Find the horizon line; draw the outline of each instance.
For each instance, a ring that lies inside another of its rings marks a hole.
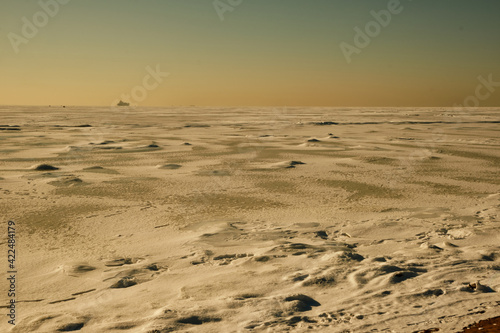
[[[313,108],[431,108],[435,109],[440,108],[469,109],[494,108],[500,108],[500,105],[494,106],[475,106],[471,107],[467,106],[402,106],[398,105],[372,106],[351,106],[343,105],[345,106],[321,105],[296,105],[292,106],[288,105],[153,105],[132,105],[128,106],[106,105],[99,105],[55,104],[0,104],[0,107],[65,107],[103,107],[127,109],[128,108],[144,108],[148,107],[153,108],[190,107],[221,108],[251,108],[255,107],[276,108],[302,108],[306,107]]]

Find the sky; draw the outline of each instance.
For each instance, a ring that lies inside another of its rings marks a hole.
[[[2,0],[0,4],[0,105],[111,105],[122,99],[134,105],[147,106],[396,106],[500,106],[500,0],[210,0]]]

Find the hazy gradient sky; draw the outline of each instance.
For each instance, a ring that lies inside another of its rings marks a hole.
[[[370,12],[384,10],[392,0],[242,0],[241,4],[224,13],[222,22],[211,0],[73,0],[59,7],[59,11],[44,27],[42,8],[38,0],[1,0],[0,9],[0,104],[45,105],[108,105],[133,91],[139,96],[148,67],[170,73],[155,89],[153,79],[147,81],[150,89],[144,101],[130,96],[129,102],[146,106],[193,105],[227,106],[232,105],[341,106],[450,106],[476,94],[479,75],[500,83],[500,0],[400,0],[402,12],[392,15],[391,22],[372,38],[370,44],[351,57],[351,63],[347,62],[340,46],[342,42],[354,45],[355,26],[364,29],[366,24],[374,19]],[[481,106],[500,106],[500,85],[481,89]],[[34,16],[40,26],[34,36],[23,34],[26,19],[33,24]],[[16,52],[11,40],[25,38]],[[49,3],[57,0],[41,0]]]

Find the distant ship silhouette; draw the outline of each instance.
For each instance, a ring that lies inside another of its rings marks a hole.
[[[117,103],[117,106],[128,106],[131,104],[126,102],[125,102],[121,100]]]

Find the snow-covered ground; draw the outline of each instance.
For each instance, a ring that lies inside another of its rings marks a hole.
[[[499,314],[500,266],[499,175],[500,154],[499,109],[353,108],[184,108],[0,107],[0,209],[4,231],[2,272],[7,272],[7,221],[15,221],[17,238],[16,325],[12,326],[4,314],[0,322],[1,332],[284,332],[412,332],[434,328],[453,333],[472,323]],[[8,313],[7,278],[2,278],[0,293],[3,313]]]

